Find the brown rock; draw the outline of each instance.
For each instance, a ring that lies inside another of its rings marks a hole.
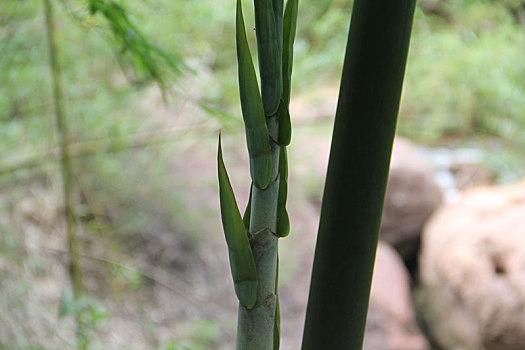
[[[501,187],[487,187],[474,189],[464,193],[458,202],[443,207],[435,213],[425,228],[422,239],[422,253],[420,259],[420,272],[421,284],[418,297],[424,317],[437,342],[447,349],[481,350],[486,349],[516,350],[525,348],[525,227],[523,223],[525,216],[525,182],[517,185]]]
[[[457,189],[463,190],[474,187],[485,185],[492,185],[496,179],[497,174],[490,169],[480,164],[476,163],[460,162],[451,165],[450,170],[454,176],[457,184]]]
[[[371,297],[364,343],[364,350],[426,350],[430,348],[418,327],[415,317],[415,313],[410,293],[410,277],[402,260],[394,249],[387,243],[380,242],[378,248],[371,293]],[[280,288],[279,293],[281,304],[281,330],[282,338],[281,349],[300,349],[304,322],[304,312],[306,308],[313,252],[309,252],[303,258],[302,266],[309,267],[300,269],[291,282]]]
[[[364,350],[420,350],[429,349],[429,345],[419,329],[415,317],[415,313],[410,294],[410,277],[402,260],[393,248],[386,243],[379,242],[371,294],[371,298],[364,343]]]
[[[437,206],[441,203],[442,195],[441,189],[434,179],[434,174],[432,169],[418,152],[413,144],[404,138],[396,137],[394,144],[390,171],[383,212],[381,232],[381,238],[394,246],[401,254],[405,261],[416,255],[419,243],[420,232],[425,222]]]

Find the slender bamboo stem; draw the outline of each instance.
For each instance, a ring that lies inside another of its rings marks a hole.
[[[355,0],[341,84],[324,195],[303,338],[303,350],[335,349],[360,350],[362,346],[368,306],[371,280],[377,244],[385,190],[409,43],[415,0]]]
[[[50,0],[44,0],[50,60],[50,64],[52,71],[54,98],[55,120],[55,125],[59,140],[61,174],[63,185],[63,197],[65,209],[65,217],[67,225],[67,236],[70,259],[69,271],[72,282],[74,298],[78,298],[82,293],[82,283],[81,272],[78,263],[79,259],[76,232],[76,218],[74,213],[72,195],[72,170],[69,152],[67,134],[67,124],[63,109],[62,85],[61,78],[61,71],[58,59],[58,52],[56,38],[55,24],[52,5]],[[77,341],[81,335],[82,327],[78,313],[75,313],[77,328]]]
[[[264,190],[252,185],[252,201],[250,225],[249,231],[253,234],[250,241],[257,271],[258,287],[256,304],[252,309],[248,309],[239,304],[237,338],[237,350],[271,350],[274,346],[274,332],[276,305],[276,286],[278,247],[278,238],[275,233],[277,224],[277,207],[279,188],[279,174],[278,170],[279,158],[279,146],[271,141],[272,153],[272,172],[270,185]]]
[[[240,80],[241,106],[246,107],[251,102],[256,105],[257,99],[261,98],[267,130],[267,137],[270,145],[271,169],[268,186],[252,176],[249,233],[251,250],[254,260],[257,278],[256,304],[249,309],[245,303],[240,303],[238,313],[237,350],[278,350],[279,344],[280,321],[278,317],[278,237],[287,235],[289,231],[288,215],[285,208],[286,194],[280,190],[280,183],[286,181],[285,176],[281,179],[281,170],[285,175],[288,169],[280,161],[281,148],[290,143],[290,122],[288,112],[291,66],[291,58],[293,54],[293,38],[295,34],[297,1],[292,0],[287,7],[287,16],[284,12],[283,0],[255,0],[254,6],[255,14],[255,24],[259,63],[261,95],[257,92],[250,95],[251,101],[245,101],[248,94],[243,92],[252,92],[257,89],[246,90],[249,76],[244,73]],[[239,67],[245,69],[238,72],[247,72],[246,56],[249,56],[249,50],[243,50],[244,38],[244,26],[240,4],[238,1],[237,16],[237,34]],[[284,37],[286,37],[286,71],[283,73],[283,63]],[[283,74],[286,74],[287,84],[283,83]],[[247,137],[249,147],[254,139]]]

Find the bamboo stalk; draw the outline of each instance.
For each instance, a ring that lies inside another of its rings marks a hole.
[[[254,68],[246,34],[241,0],[237,0],[236,17],[236,39],[240,98],[245,126],[252,182],[249,201],[244,217],[241,218],[222,158],[221,144],[219,139],[218,166],[219,188],[222,221],[230,256],[230,262],[236,293],[239,300],[236,350],[279,350],[280,324],[278,302],[278,238],[289,234],[289,221],[286,209],[287,169],[285,147],[290,143],[291,127],[289,112],[289,103],[293,50],[297,13],[297,0],[289,0],[283,14],[283,0],[255,0],[255,20],[260,76],[260,89]],[[251,288],[241,288],[243,282]],[[245,233],[249,239],[247,243]]]
[[[355,0],[354,5],[341,84],[322,208],[303,338],[303,350],[334,349],[358,350],[362,348],[369,298],[370,288],[389,166],[415,5],[415,0]]]
[[[83,292],[81,272],[78,262],[79,258],[76,231],[76,219],[73,206],[72,173],[72,169],[69,152],[67,134],[67,124],[63,109],[61,72],[58,60],[58,52],[56,38],[55,24],[52,5],[50,0],[44,0],[50,60],[50,64],[52,72],[55,116],[55,125],[59,140],[61,174],[63,185],[63,197],[65,209],[65,218],[67,225],[67,240],[70,259],[69,271],[73,289],[73,294],[75,299],[79,298]],[[75,313],[77,329],[77,346],[81,348],[85,347],[79,342],[82,332],[82,324],[79,314]]]
[[[267,186],[261,186],[253,179],[250,202],[249,227],[250,244],[257,272],[257,295],[255,304],[251,309],[239,303],[236,350],[264,350],[279,349],[279,340],[274,333],[277,329],[276,316],[277,306],[278,242],[277,225],[280,177],[279,158],[281,145],[277,144],[279,129],[279,121],[277,117],[278,108],[282,102],[283,66],[282,60],[283,32],[283,0],[262,0],[254,2],[255,14],[255,19],[261,86],[262,102],[266,116],[267,136],[270,144],[271,162],[270,180]],[[243,18],[238,15],[237,20],[237,32],[238,44],[244,44],[244,40],[239,41],[239,34],[243,35],[244,31]],[[241,94],[241,104],[246,103],[242,99],[243,86],[240,84]],[[254,103],[258,97],[256,92],[252,97]],[[238,55],[239,63],[243,62],[244,57]],[[238,1],[238,14],[240,5]]]
[[[237,350],[266,350],[273,349],[274,343],[274,329],[277,298],[276,291],[276,286],[278,247],[278,238],[276,234],[277,226],[277,208],[279,189],[279,175],[278,171],[279,157],[279,146],[272,142],[272,174],[270,183],[266,189],[262,190],[252,184],[252,195],[250,225],[249,232],[253,233],[250,242],[257,272],[258,286],[256,304],[252,309],[248,309],[239,304],[237,338]]]

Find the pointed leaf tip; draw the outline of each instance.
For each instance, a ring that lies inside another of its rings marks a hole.
[[[263,189],[267,187],[270,180],[272,159],[268,128],[266,124],[266,117],[254,67],[247,39],[240,0],[237,1],[236,32],[239,85],[242,113],[245,125],[247,145],[250,157],[250,170],[253,181],[257,187]]]
[[[283,78],[283,99],[288,106],[290,100],[291,80],[293,61],[294,40],[295,40],[297,22],[298,4],[298,0],[288,0],[286,5],[283,22],[283,52],[282,56]]]
[[[243,222],[246,230],[248,231],[249,229],[251,218],[251,207],[253,188],[253,182],[250,186],[250,189],[248,202],[246,207],[245,212],[243,216]]]
[[[222,155],[221,138],[219,134],[218,151],[217,159],[218,161],[218,169],[219,191],[221,215],[230,261],[230,266],[234,283],[235,291],[241,305],[247,308],[251,308],[255,303],[257,291],[257,277],[254,259],[242,218],[239,211],[235,198],[224,163]]]
[[[236,294],[238,298],[240,303],[245,307],[249,309],[253,308],[256,302],[256,295],[257,285],[258,285],[257,281],[251,280],[247,280],[234,284]]]

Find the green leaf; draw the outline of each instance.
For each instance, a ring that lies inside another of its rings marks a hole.
[[[123,6],[123,2],[119,2],[112,0],[87,0],[89,15],[95,15],[99,13],[108,22],[110,31],[117,42],[121,47],[120,54],[128,56],[133,65],[134,69],[138,76],[139,83],[149,80],[155,80],[163,89],[167,86],[166,79],[170,71],[178,75],[184,70],[190,70],[180,58],[158,46],[143,35],[137,27],[130,19],[128,12]]]
[[[290,226],[289,217],[286,207],[287,197],[287,179],[288,175],[287,162],[287,153],[285,147],[281,147],[280,151],[279,166],[280,175],[279,178],[279,190],[277,208],[277,228],[276,232],[279,237],[285,237],[289,234],[290,230]]]
[[[291,120],[288,107],[288,103],[287,103],[282,100],[281,101],[278,112],[277,111],[278,129],[278,139],[277,141],[280,146],[288,146],[291,141]]]
[[[255,12],[255,22],[261,83],[262,99],[266,116],[271,116],[276,113],[280,102],[282,91],[282,73],[279,37],[272,0],[258,0],[254,2]]]
[[[253,184],[251,184],[250,187],[250,192],[247,206],[246,207],[245,212],[243,216],[243,222],[246,230],[249,232],[249,229],[251,217],[251,205],[253,188]]]
[[[283,23],[283,52],[282,57],[283,73],[283,99],[288,106],[290,101],[291,80],[293,61],[293,49],[297,22],[298,0],[287,0]]]
[[[257,286],[258,284],[255,264],[248,238],[235,198],[223,160],[220,135],[219,137],[218,152],[218,171],[220,202],[222,222],[229,253],[230,265],[234,283],[235,291],[241,305],[247,308],[252,308],[256,301]]]
[[[272,160],[268,129],[266,123],[264,109],[248,44],[246,35],[240,0],[237,0],[236,33],[239,84],[241,105],[246,132],[247,144],[250,157],[250,169],[252,178],[255,185],[259,188],[263,189],[267,187],[270,180],[271,172],[271,164]]]

